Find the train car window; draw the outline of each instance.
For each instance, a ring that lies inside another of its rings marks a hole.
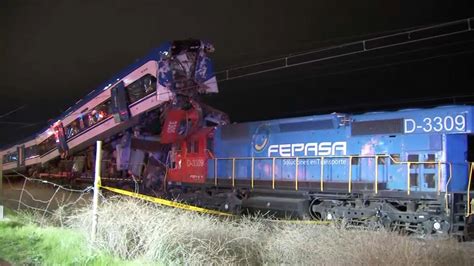
[[[25,158],[28,159],[34,157],[38,155],[38,146],[36,145],[32,145],[34,146],[26,147],[25,150]]]
[[[97,106],[88,113],[83,115],[83,123],[85,128],[88,128],[102,121],[110,116],[111,116],[111,100],[107,100]]]
[[[424,180],[427,185],[428,188],[435,188],[436,186],[435,178],[435,174],[429,173],[431,174],[424,174]]]
[[[361,135],[384,134],[403,134],[403,119],[389,119],[387,120],[364,121],[356,122],[352,122],[351,133],[354,136]]]
[[[156,91],[156,78],[151,75],[152,74],[147,74],[126,87],[127,93],[128,91],[129,103],[131,104]]]
[[[39,148],[39,153],[41,156],[52,150],[56,148],[56,143],[54,135],[52,135],[38,145],[38,150]]]
[[[10,162],[13,162],[18,161],[18,152],[14,152],[10,154],[9,157]]]
[[[418,185],[418,173],[410,173],[410,187],[418,187],[419,183]]]
[[[82,118],[77,118],[77,119],[73,121],[67,126],[66,127],[66,136],[68,139],[76,135],[82,131],[81,124],[84,124],[82,123],[81,122]]]
[[[16,152],[11,152],[13,153],[9,153],[5,155],[4,155],[3,159],[3,163],[7,163],[16,162],[18,159],[18,153]]]

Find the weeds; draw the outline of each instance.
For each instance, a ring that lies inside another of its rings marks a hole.
[[[473,257],[456,242],[448,240],[428,241],[419,240],[381,231],[346,230],[334,227],[308,224],[298,224],[270,223],[262,219],[251,217],[233,220],[164,208],[139,201],[119,197],[103,203],[99,209],[99,216],[97,240],[94,244],[95,248],[127,260],[138,259],[143,262],[161,262],[165,264],[208,265],[276,265],[381,265],[469,265]],[[67,225],[86,234],[90,232],[91,212],[86,208],[67,218]]]

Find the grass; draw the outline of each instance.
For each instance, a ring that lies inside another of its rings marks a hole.
[[[7,214],[8,220],[0,222],[0,258],[16,265],[127,265],[128,263],[114,257],[103,252],[91,250],[88,245],[87,240],[83,233],[71,229],[48,226],[41,227],[35,224],[24,223],[23,214],[17,215],[10,211]]]

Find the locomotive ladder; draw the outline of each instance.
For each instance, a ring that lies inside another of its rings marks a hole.
[[[277,160],[295,160],[294,187],[294,191],[299,189],[299,162],[302,160],[315,159],[320,161],[320,167],[319,180],[321,193],[325,190],[324,182],[325,164],[325,159],[343,159],[348,160],[348,184],[347,191],[352,194],[353,188],[353,172],[352,168],[353,164],[353,159],[374,159],[374,183],[373,185],[375,194],[378,194],[379,190],[378,186],[379,180],[379,159],[385,158],[390,160],[393,165],[406,166],[407,182],[407,194],[411,195],[411,183],[410,176],[413,165],[434,165],[437,169],[437,178],[436,182],[438,195],[440,195],[442,190],[441,178],[443,174],[443,166],[447,166],[449,173],[448,180],[444,191],[447,192],[449,182],[451,181],[452,173],[452,164],[450,163],[439,161],[426,161],[420,162],[404,161],[400,161],[387,154],[380,154],[376,155],[361,155],[339,156],[315,156],[293,157],[242,157],[220,158],[213,158],[214,164],[214,185],[219,186],[219,179],[226,179],[218,176],[218,168],[219,162],[224,161],[231,162],[231,175],[227,178],[231,178],[231,187],[236,187],[236,163],[239,161],[250,161],[251,165],[250,170],[250,187],[254,190],[255,182],[255,167],[256,161],[271,161],[271,185],[272,189],[276,189],[276,173],[275,169]]]

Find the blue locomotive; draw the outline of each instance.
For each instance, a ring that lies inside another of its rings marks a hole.
[[[273,211],[325,220],[344,219],[352,223],[371,223],[423,234],[436,233],[450,233],[454,235],[466,236],[472,233],[471,193],[472,161],[474,145],[473,130],[473,106],[442,106],[430,109],[417,109],[349,115],[339,113],[224,125],[201,137],[202,147],[209,152],[201,154],[207,161],[207,171],[205,183],[220,188],[231,188],[239,194],[233,204],[245,209]],[[196,160],[186,160],[192,153],[184,154],[192,140],[182,145],[181,154],[187,165],[194,168]],[[234,206],[230,200],[225,207]]]

